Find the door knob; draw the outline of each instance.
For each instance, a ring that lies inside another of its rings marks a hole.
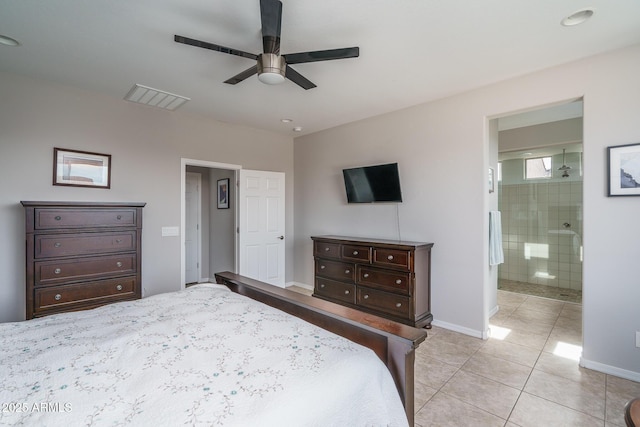
[[[284,236],[279,236],[278,239],[283,240],[284,240]]]

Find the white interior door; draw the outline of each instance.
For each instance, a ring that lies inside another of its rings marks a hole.
[[[285,174],[281,172],[253,171],[241,169],[239,175],[239,271],[241,275],[263,281],[279,287],[285,287]]]
[[[201,196],[201,175],[197,173],[193,173],[187,172],[185,183],[185,283],[191,283],[198,282],[201,276],[200,271],[201,260],[200,235],[201,208],[200,204]]]

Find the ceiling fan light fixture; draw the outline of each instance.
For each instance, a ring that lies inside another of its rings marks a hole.
[[[265,84],[273,85],[283,83],[285,80],[286,64],[284,57],[269,53],[260,54],[257,61],[258,79]]]

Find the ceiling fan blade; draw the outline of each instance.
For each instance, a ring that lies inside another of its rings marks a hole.
[[[234,85],[241,82],[249,77],[250,77],[257,73],[257,65],[254,65],[254,66],[232,77],[225,81],[223,82],[229,84]]]
[[[287,65],[286,68],[285,76],[290,80],[306,90],[308,90],[316,87],[316,85],[297,72]]]
[[[180,43],[193,46],[212,50],[233,55],[239,56],[250,59],[257,60],[258,56],[254,54],[210,43],[181,36],[175,34],[174,41]]]
[[[359,56],[359,47],[351,47],[349,48],[344,48],[327,50],[306,52],[282,55],[288,64],[295,64],[313,62],[331,60],[350,58],[354,58]]]
[[[270,53],[278,55],[280,50],[281,23],[282,15],[282,3],[278,0],[260,0],[261,19],[263,43],[263,53]]]

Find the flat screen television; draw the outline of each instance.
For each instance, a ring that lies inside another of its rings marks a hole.
[[[400,202],[402,202],[402,198],[398,168],[398,163],[387,164],[363,167],[344,169],[343,173],[348,203]]]

